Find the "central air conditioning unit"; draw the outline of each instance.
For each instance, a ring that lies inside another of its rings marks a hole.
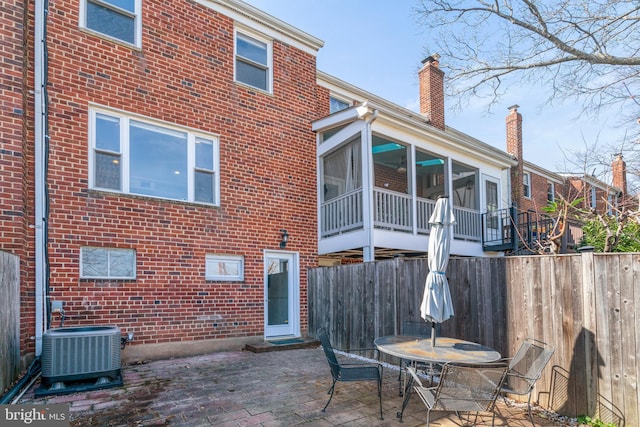
[[[41,361],[42,376],[41,385],[36,391],[36,395],[61,394],[87,390],[111,387],[122,385],[120,365],[121,335],[120,329],[115,326],[80,326],[49,329],[43,335]]]

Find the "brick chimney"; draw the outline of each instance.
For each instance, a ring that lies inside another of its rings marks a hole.
[[[509,113],[506,119],[506,136],[507,152],[516,158],[518,163],[515,167],[511,168],[512,201],[516,206],[521,208],[523,206],[524,192],[523,193],[524,185],[523,181],[524,171],[523,150],[522,127],[522,116],[518,111],[519,105],[514,105],[509,108]]]
[[[445,130],[444,101],[444,72],[439,69],[439,61],[440,55],[433,54],[422,61],[423,66],[418,74],[419,78],[420,96],[420,113],[428,118],[430,124],[442,130]]]
[[[613,186],[621,190],[623,195],[627,195],[626,164],[621,153],[618,153],[612,163]]]

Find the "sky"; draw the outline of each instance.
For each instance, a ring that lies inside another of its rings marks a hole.
[[[429,51],[429,43],[414,14],[415,0],[244,0],[249,4],[325,42],[317,57],[317,68],[322,71],[403,107],[418,112],[419,102],[417,73],[424,58],[435,52]],[[461,111],[453,110],[451,100],[446,100],[445,120],[447,125],[506,152],[506,129],[505,120],[510,106],[517,104],[523,119],[523,153],[525,160],[551,171],[562,172],[579,172],[568,167],[563,152],[584,151],[586,146],[605,140],[609,142],[612,136],[622,137],[622,130],[616,125],[615,116],[579,117],[579,111],[573,102],[551,107],[542,105],[546,99],[544,84],[535,87],[518,85],[510,88],[498,104],[490,108],[485,101],[473,100]],[[446,66],[446,57],[440,57],[441,66]]]

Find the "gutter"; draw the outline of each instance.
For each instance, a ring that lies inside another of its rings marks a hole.
[[[35,319],[35,354],[38,358],[42,351],[42,337],[48,325],[47,307],[48,287],[47,223],[48,215],[48,196],[46,180],[48,159],[47,108],[47,88],[46,23],[48,0],[35,0],[34,56],[34,101],[35,109],[34,120],[35,180]]]

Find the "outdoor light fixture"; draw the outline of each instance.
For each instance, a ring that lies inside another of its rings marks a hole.
[[[401,161],[398,165],[397,172],[400,173],[406,173],[407,171],[407,163],[405,155],[404,157],[403,155]]]
[[[286,229],[282,229],[281,232],[281,237],[280,248],[283,249],[285,248],[288,241],[289,236]]]

